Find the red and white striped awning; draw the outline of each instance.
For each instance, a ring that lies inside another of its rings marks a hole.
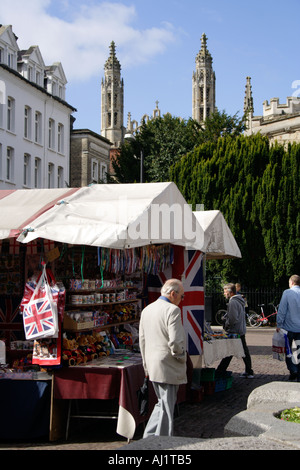
[[[0,239],[14,238],[23,243],[29,243],[37,238],[65,243],[98,246],[121,249],[163,243],[169,243],[199,250],[207,254],[209,259],[233,257],[240,258],[241,254],[234,238],[220,211],[209,211],[193,212],[174,183],[165,183],[117,184],[96,184],[88,187],[74,188],[12,190],[0,190]]]
[[[17,237],[21,234],[24,227],[30,225],[30,223],[52,207],[60,200],[71,195],[79,189],[75,188],[70,189],[66,188],[60,188],[58,189],[45,189],[15,190],[0,190],[0,239]]]

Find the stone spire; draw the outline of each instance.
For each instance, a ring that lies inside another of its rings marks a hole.
[[[113,40],[110,45],[110,54],[104,65],[104,78],[101,83],[101,135],[111,141],[114,147],[118,148],[123,141],[124,131],[123,123],[124,103],[124,83],[121,77],[121,66],[116,56],[116,48]]]
[[[249,114],[252,118],[253,116],[254,110],[252,93],[251,78],[250,76],[246,77],[245,95],[244,102],[244,113],[249,112]]]
[[[212,67],[213,59],[207,48],[207,38],[204,32],[201,38],[201,48],[195,59],[196,66],[196,70],[193,74],[192,81],[192,92],[193,96],[192,101],[192,115],[193,119],[201,123],[216,110],[215,99],[215,74]]]
[[[110,55],[107,60],[104,67],[105,70],[112,69],[116,69],[114,70],[119,71],[121,70],[121,66],[120,63],[117,58],[116,55],[115,51],[116,51],[115,43],[113,40],[110,45]]]
[[[212,64],[213,60],[212,61],[212,57],[207,48],[207,37],[205,33],[203,33],[201,39],[201,48],[199,52],[196,57],[196,64],[202,64],[206,62]]]
[[[251,79],[252,78],[248,76],[246,79],[245,93],[244,102],[244,113],[245,117],[246,133],[252,133],[252,121],[254,113],[253,99],[252,94]]]

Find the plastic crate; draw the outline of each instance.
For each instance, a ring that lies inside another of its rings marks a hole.
[[[214,381],[215,379],[215,368],[204,368],[202,369],[201,370],[201,382],[207,382]]]
[[[208,382],[203,382],[203,385],[202,383],[204,390],[204,395],[210,395],[214,394],[215,390],[215,386],[216,382],[214,381],[206,381]]]
[[[191,388],[190,393],[190,401],[193,403],[198,403],[203,401],[204,397],[204,388],[205,387],[201,386],[197,388]]]
[[[232,376],[228,376],[226,380],[226,390],[231,388],[232,386],[233,378]]]
[[[223,391],[226,390],[227,380],[228,379],[222,379],[220,378],[216,380],[215,385],[215,392]]]
[[[218,379],[226,379],[231,376],[232,376],[232,371],[219,372],[217,369],[215,373],[215,377],[216,381]]]
[[[192,377],[192,384],[199,385],[200,385],[201,379],[201,373],[202,369],[198,368],[194,368],[193,370]]]

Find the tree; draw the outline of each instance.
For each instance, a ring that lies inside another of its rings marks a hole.
[[[200,140],[199,143],[208,142],[216,142],[220,137],[224,137],[228,135],[235,137],[242,134],[245,129],[245,115],[241,119],[238,117],[238,113],[232,116],[228,115],[224,110],[222,112],[216,111],[207,118],[206,119],[201,127],[201,133],[199,136]]]
[[[300,230],[300,179],[299,172],[300,146],[296,144],[289,145],[287,151],[281,146],[277,144],[270,148],[270,159],[263,176],[256,198],[256,203],[266,251],[267,257],[272,266],[275,282],[283,286],[286,285],[286,278],[296,273],[300,265],[300,240],[299,236]]]
[[[142,125],[138,133],[136,133],[135,140],[129,144],[126,142],[122,145],[113,163],[113,167],[116,179],[120,182],[132,182],[139,181],[138,172],[139,164],[138,160],[142,151],[144,158],[144,181],[153,182],[170,180],[169,169],[185,155],[204,142],[216,142],[218,137],[228,135],[236,136],[240,134],[244,128],[244,120],[239,120],[237,115],[230,117],[224,112],[214,112],[202,125],[192,119],[184,120],[166,113],[163,117],[159,117],[150,120]]]
[[[209,274],[219,273],[223,279],[239,280],[249,286],[268,285],[272,279],[272,269],[267,258],[260,224],[254,208],[256,195],[259,188],[261,178],[269,161],[269,143],[268,139],[259,135],[254,135],[250,137],[229,135],[219,138],[217,142],[203,144],[185,157],[171,169],[171,178],[175,182],[185,198],[195,208],[196,204],[203,203],[205,210],[217,209],[222,212],[238,244],[242,254],[242,260],[228,260],[207,263]],[[188,184],[184,185],[184,180],[189,172]]]
[[[114,183],[116,182],[121,183],[132,183],[140,181],[140,166],[137,155],[141,156],[140,155],[140,146],[139,142],[131,141],[133,142],[125,142],[116,153],[116,154],[112,160],[113,176],[111,175],[108,176],[108,183]]]

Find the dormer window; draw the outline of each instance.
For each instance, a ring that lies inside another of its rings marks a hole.
[[[41,74],[38,70],[36,73],[36,84],[40,86],[41,84]]]
[[[10,68],[14,68],[14,54],[12,53],[8,53],[8,65]]]
[[[31,81],[32,81],[33,77],[32,71],[32,67],[28,66],[27,77],[28,80]]]

